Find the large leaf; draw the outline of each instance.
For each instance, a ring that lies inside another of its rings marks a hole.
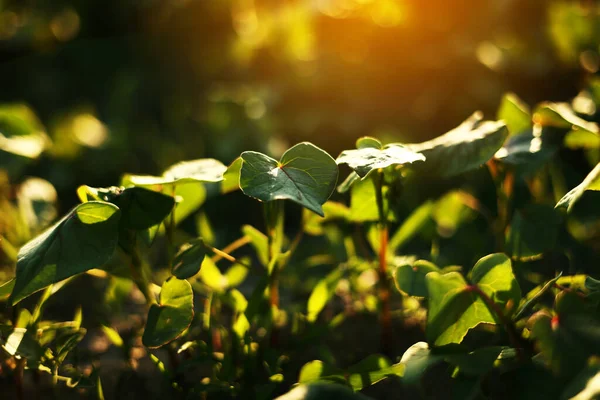
[[[532,129],[509,137],[502,147],[495,154],[495,158],[502,163],[510,166],[518,173],[523,174],[527,174],[535,171],[551,159],[560,147],[560,139],[563,138],[550,128],[544,128],[537,125]]]
[[[322,204],[326,202],[334,190],[337,181],[338,173],[337,163],[324,151],[310,143],[305,142],[296,145],[286,151],[279,161],[258,152],[249,151],[241,154],[243,162],[240,175],[240,187],[245,194],[261,201],[267,202],[279,199],[289,199],[323,216]]]
[[[482,121],[481,113],[475,113],[458,127],[451,131],[439,137],[426,142],[406,145],[410,150],[423,154],[425,158],[425,162],[419,164],[414,168],[423,174],[447,177],[457,175],[477,168],[488,161],[502,145],[508,135],[508,130],[504,122]]]
[[[600,163],[598,163],[595,168],[591,171],[581,183],[570,191],[560,199],[558,203],[556,204],[556,208],[567,208],[567,212],[571,212],[572,208],[576,202],[580,199],[585,192],[589,190],[594,191],[600,191]]]
[[[161,223],[171,212],[175,203],[173,197],[157,192],[140,187],[121,188],[117,187],[101,188],[95,188],[87,186],[80,186],[77,191],[79,197],[82,202],[86,202],[90,200],[96,200],[110,202],[118,206],[121,211],[121,224],[123,228],[135,230],[144,230]]]
[[[33,293],[49,285],[91,269],[100,267],[112,257],[118,240],[118,227],[121,213],[115,205],[102,202],[88,202],[78,206],[60,221],[41,235],[23,246],[19,252],[18,256],[15,287],[11,295],[13,305]]]
[[[426,336],[429,343],[437,346],[441,346],[453,343],[461,343],[468,331],[483,323],[492,324],[497,323],[498,316],[493,313],[479,295],[473,290],[473,286],[477,287],[497,305],[499,309],[503,310],[509,301],[516,306],[520,299],[520,289],[513,274],[510,260],[506,255],[498,253],[486,256],[479,260],[471,272],[472,285],[469,285],[462,275],[456,272],[442,274],[435,272],[430,272],[425,278],[429,296],[429,309]]]
[[[186,281],[171,277],[163,285],[160,294],[160,298],[158,304],[153,304],[149,311],[148,318],[142,339],[143,344],[150,348],[156,348],[168,343],[180,336],[190,325],[194,316],[193,297],[193,292],[190,283]]]
[[[397,144],[392,144],[379,148],[362,145],[365,144],[359,141],[356,146],[364,146],[353,150],[344,150],[336,160],[337,164],[346,164],[353,170],[363,179],[367,177],[372,171],[385,168],[394,165],[400,166],[426,160],[423,155],[415,152],[404,146]]]

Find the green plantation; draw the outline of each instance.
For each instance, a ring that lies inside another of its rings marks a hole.
[[[245,151],[229,167],[214,159],[183,160],[158,176],[126,174],[112,187],[80,186],[76,193],[81,203],[57,221],[52,185],[38,178],[15,178],[45,152],[47,142],[30,110],[8,106],[0,109],[0,124],[7,135],[0,136],[1,183],[0,196],[2,278],[0,320],[0,379],[7,394],[16,398],[117,398],[134,385],[151,386],[150,398],[216,399],[231,398],[258,399],[420,399],[592,399],[600,393],[600,229],[600,135],[592,117],[574,103],[541,103],[531,109],[511,93],[503,98],[495,121],[485,121],[478,112],[450,132],[424,143],[383,143],[375,137],[363,137],[336,159],[312,143],[303,142],[289,148],[278,160],[260,152]],[[225,243],[212,214],[228,214],[230,204],[221,200],[239,194],[239,206],[258,214],[256,226],[228,224],[238,238]],[[582,94],[596,103],[600,82]],[[213,201],[209,213],[203,205]]]

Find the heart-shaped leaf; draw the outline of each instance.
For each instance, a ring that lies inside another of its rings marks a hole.
[[[428,294],[425,280],[426,275],[430,272],[440,272],[440,269],[431,262],[424,260],[419,260],[411,265],[407,264],[399,266],[394,272],[394,279],[398,290],[410,296],[423,297],[427,297]]]
[[[504,254],[499,253],[486,256],[479,260],[471,272],[472,285],[469,285],[462,275],[457,272],[452,272],[445,274],[430,272],[425,278],[429,296],[429,309],[426,336],[430,344],[441,346],[453,343],[461,343],[468,331],[483,323],[493,324],[497,323],[497,317],[472,287],[476,287],[480,290],[503,310],[510,300],[516,305],[520,299],[520,290],[512,271],[510,259]]]
[[[243,162],[240,175],[240,186],[244,194],[264,202],[282,199],[289,199],[323,216],[322,204],[327,201],[334,189],[337,181],[338,173],[337,163],[324,151],[310,143],[304,142],[296,145],[286,151],[279,161],[258,152],[249,151],[241,154]]]
[[[455,129],[441,136],[426,142],[415,144],[406,145],[410,150],[423,154],[425,158],[425,162],[419,164],[415,167],[420,173],[445,177],[451,177],[477,168],[488,161],[501,147],[508,135],[508,130],[504,122],[482,121],[482,113],[476,113]]]
[[[202,239],[196,239],[182,246],[180,250],[175,256],[173,261],[172,274],[176,276],[179,279],[187,279],[197,274],[201,267],[207,253],[207,249]]]
[[[375,144],[373,141],[368,141],[358,142],[358,145],[363,147],[356,149],[343,151],[336,161],[339,164],[346,164],[353,170],[363,179],[365,178],[374,170],[382,169],[394,165],[403,165],[425,160],[424,156],[404,146],[397,144],[391,144],[382,148],[370,147]],[[365,145],[367,142],[369,146]]]
[[[76,207],[70,213],[48,230],[21,248],[18,255],[15,286],[10,299],[14,305],[24,298],[49,285],[94,268],[99,268],[111,258],[117,245],[119,220],[121,213],[115,205],[103,202],[87,202]]]
[[[571,212],[574,205],[582,196],[585,192],[589,190],[594,191],[600,191],[600,163],[598,163],[595,168],[591,171],[581,183],[566,194],[559,200],[555,207],[558,208],[567,208],[567,212]]]
[[[161,223],[171,212],[175,203],[173,197],[157,192],[140,187],[121,188],[117,187],[101,188],[94,188],[87,186],[80,186],[77,191],[79,197],[82,202],[86,202],[90,200],[96,200],[108,202],[115,204],[121,211],[121,226],[126,229],[139,230],[144,230]]]
[[[143,344],[150,348],[155,348],[160,347],[176,339],[188,328],[192,321],[194,315],[193,298],[193,292],[190,283],[186,280],[181,280],[171,276],[163,285],[160,294],[160,298],[158,304],[153,304],[150,308],[146,325],[142,338]]]

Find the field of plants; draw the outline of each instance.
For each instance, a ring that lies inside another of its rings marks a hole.
[[[139,13],[151,21],[143,32],[165,56],[161,63],[147,68],[141,39],[129,37],[132,5],[109,4],[113,14],[65,0],[59,8],[0,1],[0,108],[0,399],[340,399],[600,399],[600,76],[600,5],[586,1],[551,1],[539,26],[512,32],[524,41],[507,40],[513,25],[491,18],[536,2],[498,1],[493,11],[473,5],[469,19],[486,18],[503,33],[475,46],[473,58],[485,71],[473,67],[457,45],[439,42],[433,50],[461,66],[441,68],[434,89],[421,92],[408,77],[420,77],[418,68],[400,67],[402,75],[381,71],[401,59],[384,51],[398,47],[418,53],[413,63],[435,69],[417,42],[396,45],[384,32],[406,33],[413,29],[404,19],[446,21],[448,27],[414,36],[425,41],[455,31],[464,45],[481,33],[477,25],[464,24],[459,15],[431,15],[402,0],[296,2],[281,6],[265,1],[224,1],[222,5],[149,1]],[[358,61],[336,48],[317,61],[316,48],[336,47],[318,34],[334,31],[349,20],[368,37],[374,53]],[[202,49],[177,40],[200,10],[215,43]],[[178,44],[172,54],[186,55],[184,66],[170,62],[164,41]],[[380,83],[374,88],[362,82],[335,84],[337,72],[344,79],[361,76]],[[457,94],[459,68],[473,85]],[[129,67],[115,72],[110,66],[116,58]],[[109,56],[100,64],[89,61],[95,52]],[[333,53],[351,65],[338,71]],[[535,47],[543,28],[551,40]],[[116,45],[105,32],[123,34]],[[288,65],[300,71],[296,77],[283,72]],[[411,93],[393,101],[399,87]],[[326,92],[331,86],[340,89],[339,98]],[[381,69],[366,66],[369,60],[379,60]],[[472,105],[465,120],[455,118]],[[231,28],[240,41],[228,40]],[[536,87],[534,74],[546,79]],[[509,68],[523,72],[516,79]]]

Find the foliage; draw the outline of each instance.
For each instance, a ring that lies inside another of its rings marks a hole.
[[[54,380],[87,393],[104,393],[98,370],[85,369],[81,358],[90,329],[120,352],[131,375],[140,359],[148,361],[159,377],[160,394],[198,398],[379,398],[386,384],[415,399],[435,397],[441,389],[458,398],[496,398],[508,395],[530,398],[593,398],[600,354],[600,308],[598,180],[600,164],[594,142],[572,140],[572,132],[598,135],[596,123],[566,103],[542,103],[532,110],[513,94],[505,96],[497,113],[502,120],[484,122],[478,113],[441,137],[418,144],[384,144],[376,138],[364,137],[336,158],[307,141],[289,148],[278,161],[262,153],[247,150],[229,168],[213,158],[179,162],[159,176],[125,174],[119,187],[81,187],[76,191],[81,203],[53,225],[56,197],[46,181],[27,180],[14,192],[7,174],[1,183],[0,208],[11,231],[0,231],[1,256],[8,272],[2,276],[0,299],[11,312],[0,314],[1,370],[21,391],[23,375],[46,373]],[[210,213],[199,214],[193,234],[189,223],[208,198],[220,201],[239,189],[262,206],[264,225],[239,225],[240,236],[228,245],[212,227]],[[32,116],[15,107],[3,117],[29,135]],[[76,312],[62,320],[48,316],[62,295]],[[86,298],[71,295],[78,290],[102,293],[92,309],[78,307]],[[584,155],[584,171],[569,167],[563,158],[572,153]],[[337,189],[339,164],[353,170]],[[12,169],[14,158],[2,158],[2,169]],[[99,313],[102,307],[101,320],[91,324],[84,319]],[[368,332],[356,333],[354,324],[367,326]],[[23,157],[6,144],[1,151]],[[118,317],[129,321],[127,327],[115,324]],[[17,193],[15,201],[5,193]]]

